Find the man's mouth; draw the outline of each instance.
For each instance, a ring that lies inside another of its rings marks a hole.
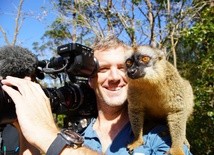
[[[118,91],[122,88],[121,87],[117,87],[115,88],[107,88],[107,90],[114,91]]]

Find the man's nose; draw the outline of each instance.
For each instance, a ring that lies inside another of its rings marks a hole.
[[[110,78],[112,80],[119,80],[120,78],[120,76],[119,69],[115,68],[112,68],[110,71],[109,79]]]

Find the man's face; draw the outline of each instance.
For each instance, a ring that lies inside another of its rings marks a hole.
[[[100,67],[96,77],[91,80],[91,85],[94,89],[98,97],[98,102],[104,103],[110,106],[119,106],[123,104],[126,101],[127,97],[127,80],[125,74],[125,69],[124,65],[125,59],[125,49],[122,47],[118,47],[116,48],[112,48],[103,50],[95,51],[95,57],[98,59],[99,63],[99,67]]]

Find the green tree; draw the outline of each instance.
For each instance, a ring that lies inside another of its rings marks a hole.
[[[194,112],[192,117],[188,125],[187,130],[187,135],[191,145],[191,150],[193,154],[203,154],[210,155],[214,153],[214,116],[214,17],[213,19],[214,12],[214,8],[211,4],[212,7],[208,6],[200,12],[200,15],[194,26],[189,29],[184,31],[184,36],[180,45],[179,50],[184,51],[182,55],[180,54],[179,58],[181,67],[185,76],[190,80],[193,86],[195,98],[195,103]]]
[[[150,44],[154,46],[166,47],[173,57],[174,64],[176,67],[176,53],[175,49],[178,41],[181,36],[180,31],[184,28],[188,28],[192,23],[192,21],[198,12],[207,4],[207,0],[199,2],[195,6],[191,0],[170,1],[170,0],[161,1],[157,0],[116,0],[76,0],[55,0],[54,4],[59,13],[56,20],[49,28],[49,29],[42,39],[48,39],[46,46],[57,47],[53,45],[57,42],[78,42],[86,45],[90,45],[95,37],[98,36],[102,37],[109,33],[112,33],[131,45],[138,44]],[[64,38],[60,37],[64,35]]]

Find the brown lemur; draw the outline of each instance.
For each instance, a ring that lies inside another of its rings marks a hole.
[[[171,148],[167,153],[174,155],[184,155],[183,148],[183,144],[185,143],[189,145],[188,141],[186,139],[186,125],[188,118],[191,114],[193,110],[194,103],[192,87],[188,81],[181,77],[178,71],[171,63],[166,60],[164,51],[148,46],[139,46],[133,48],[133,52],[131,56],[129,56],[125,63],[126,64],[128,80],[128,110],[130,121],[134,135],[134,141],[127,146],[130,151],[145,143],[144,142],[142,137],[143,133],[143,127],[146,116],[151,118],[164,119],[167,121],[172,142]]]

